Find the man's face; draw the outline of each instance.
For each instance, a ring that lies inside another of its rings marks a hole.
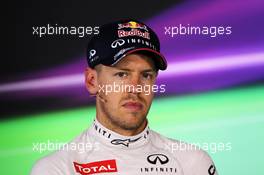
[[[97,101],[97,113],[104,116],[107,121],[111,123],[112,126],[127,130],[137,129],[145,123],[147,114],[150,108],[154,95],[151,89],[155,82],[157,74],[153,61],[148,57],[143,55],[137,54],[130,54],[124,58],[113,67],[101,65],[96,66],[98,90]]]

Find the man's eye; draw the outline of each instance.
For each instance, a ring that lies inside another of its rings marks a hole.
[[[127,73],[125,72],[119,72],[114,74],[116,75],[114,76],[122,77],[126,77],[127,75]]]
[[[143,73],[143,77],[147,79],[152,79],[153,75],[149,73]]]

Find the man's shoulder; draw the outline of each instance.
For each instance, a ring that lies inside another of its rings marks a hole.
[[[182,162],[182,165],[184,169],[190,169],[194,168],[198,171],[204,172],[211,171],[215,171],[214,163],[209,155],[206,151],[202,149],[198,146],[183,141],[170,138],[160,134],[154,131],[152,131],[152,137],[155,145],[166,151],[171,154],[180,162]],[[216,171],[215,174],[217,174]]]
[[[36,161],[31,171],[31,175],[35,175],[39,174],[46,175],[46,174],[48,175],[57,174],[59,172],[59,168],[62,163],[63,159],[61,159],[61,156],[59,156],[61,153],[61,151],[57,151],[52,153],[51,153],[48,155],[44,157],[43,157]]]
[[[172,152],[174,152],[179,151],[177,152],[194,153],[200,155],[207,155],[206,151],[205,151],[198,146],[194,145],[195,144],[188,143],[184,141],[175,139],[174,138],[170,138],[159,133],[155,131],[151,130],[153,140],[160,145],[165,145],[166,147],[163,146],[163,148],[165,148],[171,151]]]
[[[39,174],[44,175],[49,175],[61,173],[64,168],[67,167],[67,164],[71,163],[70,160],[77,156],[82,155],[86,150],[80,150],[80,148],[85,148],[82,143],[86,143],[88,138],[87,137],[87,130],[86,130],[72,140],[62,146],[58,149],[39,159],[35,162],[31,171],[31,175],[35,175]]]

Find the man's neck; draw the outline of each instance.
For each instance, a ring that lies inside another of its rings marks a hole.
[[[124,129],[118,126],[117,126],[106,117],[102,117],[97,114],[96,113],[96,118],[100,124],[101,124],[108,129],[117,133],[124,136],[133,136],[138,134],[144,130],[147,124],[147,120],[144,121],[141,126],[135,129],[127,130],[129,129]]]

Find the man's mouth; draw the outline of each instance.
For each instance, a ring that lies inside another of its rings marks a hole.
[[[127,102],[122,105],[122,106],[129,110],[134,111],[138,111],[142,110],[143,106],[141,103],[137,102]]]

